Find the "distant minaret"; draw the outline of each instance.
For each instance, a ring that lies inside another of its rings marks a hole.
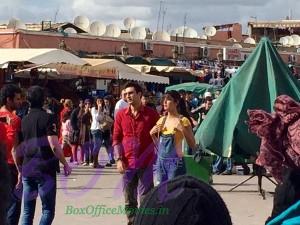
[[[164,8],[163,11],[162,24],[162,32],[164,29],[164,25],[165,17],[167,10],[167,8]]]
[[[58,14],[60,9],[59,7],[58,7],[55,13],[53,23],[56,23]]]
[[[160,5],[158,17],[157,26],[156,32],[157,30],[158,32],[160,20],[162,7],[163,1],[160,1]]]
[[[184,41],[185,36],[185,32],[187,21],[187,13],[185,13],[184,16],[184,20],[183,33],[183,43]]]

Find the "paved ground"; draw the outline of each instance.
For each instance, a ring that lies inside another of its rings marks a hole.
[[[114,168],[108,168],[96,170],[88,167],[77,166],[70,177],[58,176],[57,206],[55,219],[53,225],[60,225],[68,224],[77,225],[90,225],[94,224],[107,225],[119,225],[126,224],[126,219],[125,215],[102,215],[95,217],[88,215],[70,215],[71,212],[81,213],[81,211],[73,208],[84,208],[88,207],[89,213],[98,205],[102,208],[107,207],[118,208],[123,206],[123,197],[121,189],[121,178]],[[262,225],[270,213],[272,208],[272,195],[267,192],[265,201],[261,196],[256,192],[257,188],[257,178],[251,180],[231,193],[227,191],[232,187],[249,176],[242,176],[232,175],[230,176],[214,176],[214,183],[213,187],[221,194],[228,207],[232,218],[233,224],[238,225]],[[263,186],[266,191],[274,192],[274,185],[267,180],[263,180]],[[37,224],[41,214],[41,208],[40,203],[38,201],[36,213],[35,224]]]

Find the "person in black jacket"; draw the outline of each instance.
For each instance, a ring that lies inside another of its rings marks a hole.
[[[30,103],[30,113],[23,118],[21,127],[23,140],[22,144],[18,147],[17,152],[23,152],[23,161],[22,166],[18,164],[18,170],[21,171],[23,187],[23,195],[24,199],[23,210],[22,224],[31,224],[34,218],[37,196],[40,196],[42,204],[42,214],[40,224],[51,224],[54,218],[55,213],[56,189],[57,185],[56,178],[56,166],[55,162],[58,158],[63,165],[64,173],[67,177],[71,173],[71,169],[65,159],[60,145],[58,141],[58,134],[57,127],[52,115],[42,109],[44,102],[44,89],[38,86],[32,86],[28,91],[27,96]]]
[[[84,105],[83,100],[80,100],[78,106],[72,111],[70,120],[72,128],[72,131],[70,143],[72,144],[72,156],[71,161],[73,161],[78,164],[77,155],[78,146],[79,147],[81,146],[80,139],[80,130],[82,119],[83,111],[83,107]],[[81,147],[81,161],[83,162],[84,153]]]

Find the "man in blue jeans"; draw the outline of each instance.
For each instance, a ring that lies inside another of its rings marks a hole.
[[[32,225],[34,217],[37,196],[40,196],[42,203],[42,215],[39,225],[50,225],[54,219],[55,211],[56,187],[56,165],[55,163],[57,159],[64,165],[64,172],[67,177],[71,173],[71,169],[65,159],[61,148],[58,141],[56,125],[55,121],[50,114],[47,114],[42,108],[44,101],[44,90],[38,86],[33,86],[28,91],[28,100],[30,103],[30,111],[28,115],[23,118],[21,129],[23,138],[23,142],[19,147],[18,152],[24,152],[22,168],[18,168],[22,171],[23,188],[24,206],[22,222],[22,225]]]
[[[230,175],[232,174],[232,170],[233,166],[232,159],[230,158],[226,158],[226,164],[225,171],[224,168],[224,160],[225,158],[220,156],[218,156],[214,164],[213,165],[213,173],[215,174]]]

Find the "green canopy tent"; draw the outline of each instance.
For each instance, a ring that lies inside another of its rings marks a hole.
[[[142,57],[138,56],[134,56],[130,57],[127,57],[125,61],[126,64],[134,64],[149,65],[150,63],[149,61]]]
[[[193,93],[198,96],[201,95],[202,95],[207,91],[214,91],[213,86],[205,83],[193,82],[186,82],[188,83],[184,83],[170,86],[165,89],[166,92],[172,90],[180,91],[181,90],[194,92]]]
[[[255,155],[259,149],[260,141],[255,135],[248,132],[248,128],[245,122],[248,118],[247,113],[247,109],[263,109],[269,112],[273,110],[273,104],[276,97],[282,94],[286,94],[297,100],[300,100],[300,86],[295,78],[291,74],[287,66],[282,60],[276,49],[267,38],[262,38],[259,44],[253,52],[247,59],[237,73],[223,89],[221,94],[207,115],[205,119],[198,129],[195,135],[196,140],[203,149],[207,149],[219,155],[226,157],[234,157],[241,156],[245,157]]]
[[[172,60],[165,58],[154,58],[156,59],[152,59],[150,64],[154,66],[176,66],[176,65]]]

